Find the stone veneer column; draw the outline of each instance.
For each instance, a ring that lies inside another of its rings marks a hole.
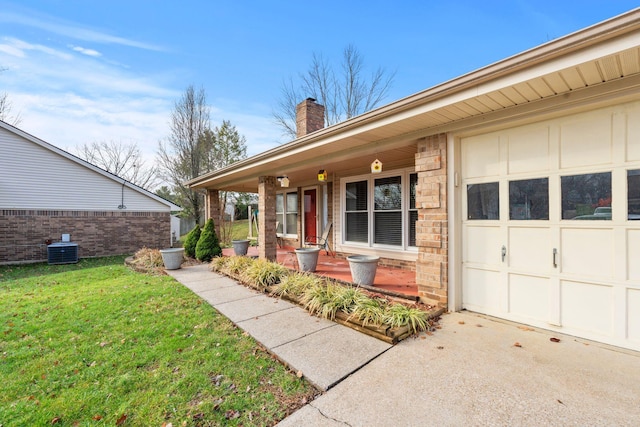
[[[206,197],[205,202],[205,211],[206,209],[205,221],[209,219],[209,218],[213,219],[216,233],[220,237],[220,228],[222,219],[221,212],[219,190],[215,190],[207,189]]]
[[[258,197],[259,197],[258,206],[258,239],[259,257],[265,259],[276,262],[277,258],[276,219],[276,177],[270,176],[259,176]]]
[[[447,209],[447,177],[446,134],[440,134],[431,136],[419,141],[415,158],[415,165],[418,176],[416,195],[416,205],[418,209],[418,219],[416,223],[416,241],[419,251],[419,255],[416,264],[416,280],[420,297],[425,302],[442,307],[447,307],[448,289],[448,232]]]

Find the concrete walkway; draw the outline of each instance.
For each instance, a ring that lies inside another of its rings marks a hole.
[[[391,345],[336,323],[310,315],[302,308],[286,301],[271,297],[248,288],[227,277],[210,271],[209,266],[204,264],[166,271],[173,277],[209,303],[222,314],[248,333],[266,348],[295,371],[301,371],[305,378],[319,388],[326,391],[382,353],[390,349]]]
[[[254,337],[295,370],[300,370],[308,380],[327,392],[281,422],[279,427],[310,426],[543,426],[640,426],[640,353],[623,350],[465,312],[444,315],[440,323],[441,328],[432,335],[408,339],[392,347],[387,344],[339,325],[310,316],[297,306],[252,291],[223,276],[210,272],[206,266],[196,266],[170,272],[173,277],[190,288]]]

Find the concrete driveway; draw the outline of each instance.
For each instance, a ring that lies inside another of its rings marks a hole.
[[[300,426],[600,426],[640,426],[640,354],[516,324],[464,312],[444,315],[441,322],[442,328],[431,335],[405,340],[382,354],[321,396],[280,423],[279,427]],[[559,338],[561,342],[553,342],[549,338]]]

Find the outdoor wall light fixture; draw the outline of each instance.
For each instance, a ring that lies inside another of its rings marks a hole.
[[[281,187],[289,187],[289,180],[287,176],[281,176],[277,177],[277,179],[280,183]]]
[[[383,165],[381,161],[377,159],[371,163],[371,173],[377,174],[382,172],[382,167]]]
[[[318,181],[323,182],[327,181],[328,175],[326,171],[327,170],[322,169],[318,171]]]

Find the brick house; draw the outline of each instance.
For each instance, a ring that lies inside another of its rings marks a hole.
[[[332,222],[332,247],[341,255],[376,254],[383,263],[414,270],[421,299],[455,311],[465,309],[640,351],[640,8],[581,30],[330,127],[322,127],[322,107],[309,98],[297,107],[299,136],[293,141],[188,182],[191,188],[207,189],[207,216],[219,218],[218,191],[258,192],[259,198],[259,256],[274,260],[276,252],[276,228],[294,246]],[[375,159],[383,163],[381,172],[372,166]],[[318,181],[320,170],[327,171],[327,180]]]
[[[47,261],[47,243],[60,241],[62,234],[70,234],[71,240],[78,245],[78,257],[97,257],[132,253],[143,247],[163,248],[171,245],[171,212],[182,208],[97,167],[0,120],[0,264]]]

